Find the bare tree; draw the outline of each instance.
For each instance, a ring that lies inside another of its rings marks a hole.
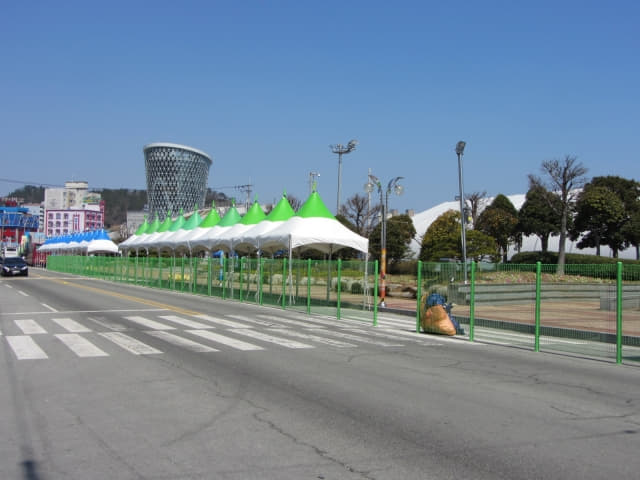
[[[465,201],[469,203],[470,207],[470,212],[472,220],[474,227],[479,214],[480,209],[487,200],[486,199],[487,191],[481,192],[473,192],[469,194],[465,195]]]
[[[369,205],[368,197],[359,194],[355,194],[346,201],[340,208],[340,214],[348,220],[355,226],[357,231],[360,235],[368,237],[370,233],[377,224],[377,220],[381,207],[380,205]]]
[[[299,210],[303,203],[301,200],[296,197],[292,195],[288,194],[287,199],[289,203],[293,210],[297,212]]]
[[[546,178],[546,182],[539,178],[533,175],[529,175],[530,186],[541,186],[552,192],[560,198],[560,203],[549,202],[552,209],[560,208],[559,216],[561,221],[560,228],[559,248],[558,257],[557,274],[561,275],[564,274],[565,259],[565,245],[567,234],[568,218],[577,193],[576,190],[584,186],[586,180],[585,176],[588,169],[578,162],[576,156],[565,155],[563,160],[555,159],[551,160],[547,160],[542,163],[541,169]]]

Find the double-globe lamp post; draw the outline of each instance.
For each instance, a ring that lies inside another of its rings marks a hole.
[[[369,174],[368,181],[365,185],[365,191],[370,194],[377,187],[380,197],[380,201],[382,213],[381,218],[381,244],[380,267],[380,307],[386,307],[386,253],[386,224],[388,208],[388,199],[391,192],[401,196],[405,188],[397,182],[404,177],[395,177],[388,182],[386,190],[383,189],[382,184],[376,176]]]
[[[459,141],[456,145],[455,151],[457,155],[458,161],[459,185],[460,210],[461,220],[461,242],[463,262],[464,282],[467,285],[467,271],[466,248],[466,212],[464,194],[462,158],[466,144],[464,141]]]
[[[351,139],[346,146],[341,144],[329,145],[333,153],[338,154],[339,161],[338,164],[338,179],[337,196],[337,200],[336,215],[340,213],[341,193],[341,187],[342,155],[347,154],[355,150],[357,145],[358,145],[358,141],[354,139]]]

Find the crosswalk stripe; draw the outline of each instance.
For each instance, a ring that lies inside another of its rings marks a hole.
[[[145,333],[177,346],[186,348],[187,349],[198,353],[215,352],[220,351],[213,348],[180,336],[164,331],[148,331]]]
[[[375,340],[369,338],[342,332],[337,332],[329,330],[323,330],[323,334],[334,336],[348,340],[356,341],[356,342],[372,344],[380,346],[389,347],[396,347],[403,346],[403,344],[395,343],[391,343]]]
[[[267,342],[276,344],[288,348],[296,349],[309,348],[316,348],[312,345],[307,344],[284,338],[277,337],[267,334],[251,329],[237,329],[232,331],[238,334],[247,336],[255,339]]]
[[[177,316],[173,315],[163,315],[158,317],[190,328],[195,329],[209,329],[214,327],[210,325],[207,325]]]
[[[78,357],[98,357],[109,356],[108,354],[81,336],[76,333],[69,333],[67,334],[59,334],[53,335],[57,338],[73,351]]]
[[[254,350],[264,350],[260,346],[238,340],[215,333],[208,330],[188,330],[187,332],[201,337],[236,349],[245,351]]]
[[[373,329],[370,328],[366,330],[366,334],[370,335],[384,338],[388,338],[400,341],[401,340],[414,342],[424,344],[427,339],[423,335],[421,338],[420,334],[403,331],[393,330],[383,328]],[[350,328],[343,329],[343,331],[354,333],[358,333],[362,332],[362,329]],[[397,337],[402,337],[401,339]]]
[[[99,334],[99,335],[111,341],[120,347],[136,355],[159,354],[162,352],[131,337],[120,332],[104,332]]]
[[[47,354],[42,350],[30,336],[24,335],[19,336],[6,336],[7,341],[14,352],[18,360],[39,359],[44,359],[48,358]]]
[[[29,319],[23,320],[15,320],[14,322],[22,332],[26,335],[41,334],[45,334],[48,332],[44,328],[39,325],[36,321]]]
[[[295,325],[299,327],[314,328],[322,328],[328,325],[340,326],[344,326],[346,324],[339,321],[326,319],[318,320],[308,317],[307,317],[296,320],[290,318],[286,318],[280,317],[276,315],[258,315],[258,317],[263,318],[277,322],[286,323],[291,325]]]
[[[130,321],[138,324],[142,326],[151,330],[175,330],[175,327],[163,324],[146,318],[141,316],[125,316],[124,318]]]
[[[296,326],[300,327],[313,328],[324,328],[324,324],[313,320],[303,319],[297,320],[280,317],[273,315],[258,315],[259,317],[267,319],[282,324],[282,323]]]
[[[229,320],[204,314],[195,316],[197,318],[217,324],[232,328],[237,328],[235,329],[244,328],[251,328],[247,325],[243,324]]]
[[[53,318],[52,321],[56,323],[69,332],[74,333],[82,333],[91,332],[91,330],[83,325],[82,325],[70,318]]]
[[[271,327],[278,324],[270,321],[257,319],[242,315],[228,314],[227,317],[239,320],[246,323],[250,323],[261,326],[266,327]]]
[[[281,334],[295,337],[305,339],[310,341],[324,344],[339,348],[345,348],[356,347],[356,345],[341,341],[323,337],[316,335],[310,334],[306,334],[301,332],[289,330],[284,328],[270,328],[269,331]]]

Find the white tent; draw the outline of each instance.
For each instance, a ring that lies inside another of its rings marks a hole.
[[[260,239],[261,248],[267,250],[288,249],[291,257],[291,251],[298,248],[312,248],[327,253],[333,252],[345,247],[350,247],[362,252],[368,252],[368,239],[353,232],[336,220],[324,204],[318,193],[314,191],[299,210],[296,216],[292,217],[277,227],[264,233]]]
[[[349,247],[365,253],[368,251],[368,239],[353,232],[336,220],[323,217],[303,217],[295,216],[273,229],[264,233],[260,241],[261,248],[265,250],[275,250],[279,248],[293,250],[297,248],[312,248],[326,253],[333,252],[345,247]]]

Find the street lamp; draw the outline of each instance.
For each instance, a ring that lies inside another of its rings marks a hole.
[[[456,145],[455,151],[457,155],[458,161],[459,185],[460,204],[461,224],[461,242],[463,262],[464,279],[464,283],[467,284],[467,271],[466,248],[466,233],[465,202],[464,198],[463,175],[462,158],[466,144],[464,141],[459,141]]]
[[[353,139],[348,142],[349,143],[345,146],[341,144],[329,145],[333,153],[338,154],[339,161],[338,164],[338,178],[337,201],[336,214],[339,214],[341,195],[341,181],[342,159],[342,154],[347,154],[355,150],[358,144],[358,140]]]
[[[386,307],[386,285],[385,281],[386,275],[386,224],[388,208],[388,199],[391,192],[401,196],[405,188],[397,182],[404,177],[395,177],[388,182],[386,190],[383,189],[382,184],[376,176],[369,174],[369,179],[365,187],[366,193],[371,193],[377,187],[379,193],[382,212],[381,233],[380,279],[380,295],[381,299],[380,304],[381,307]]]

